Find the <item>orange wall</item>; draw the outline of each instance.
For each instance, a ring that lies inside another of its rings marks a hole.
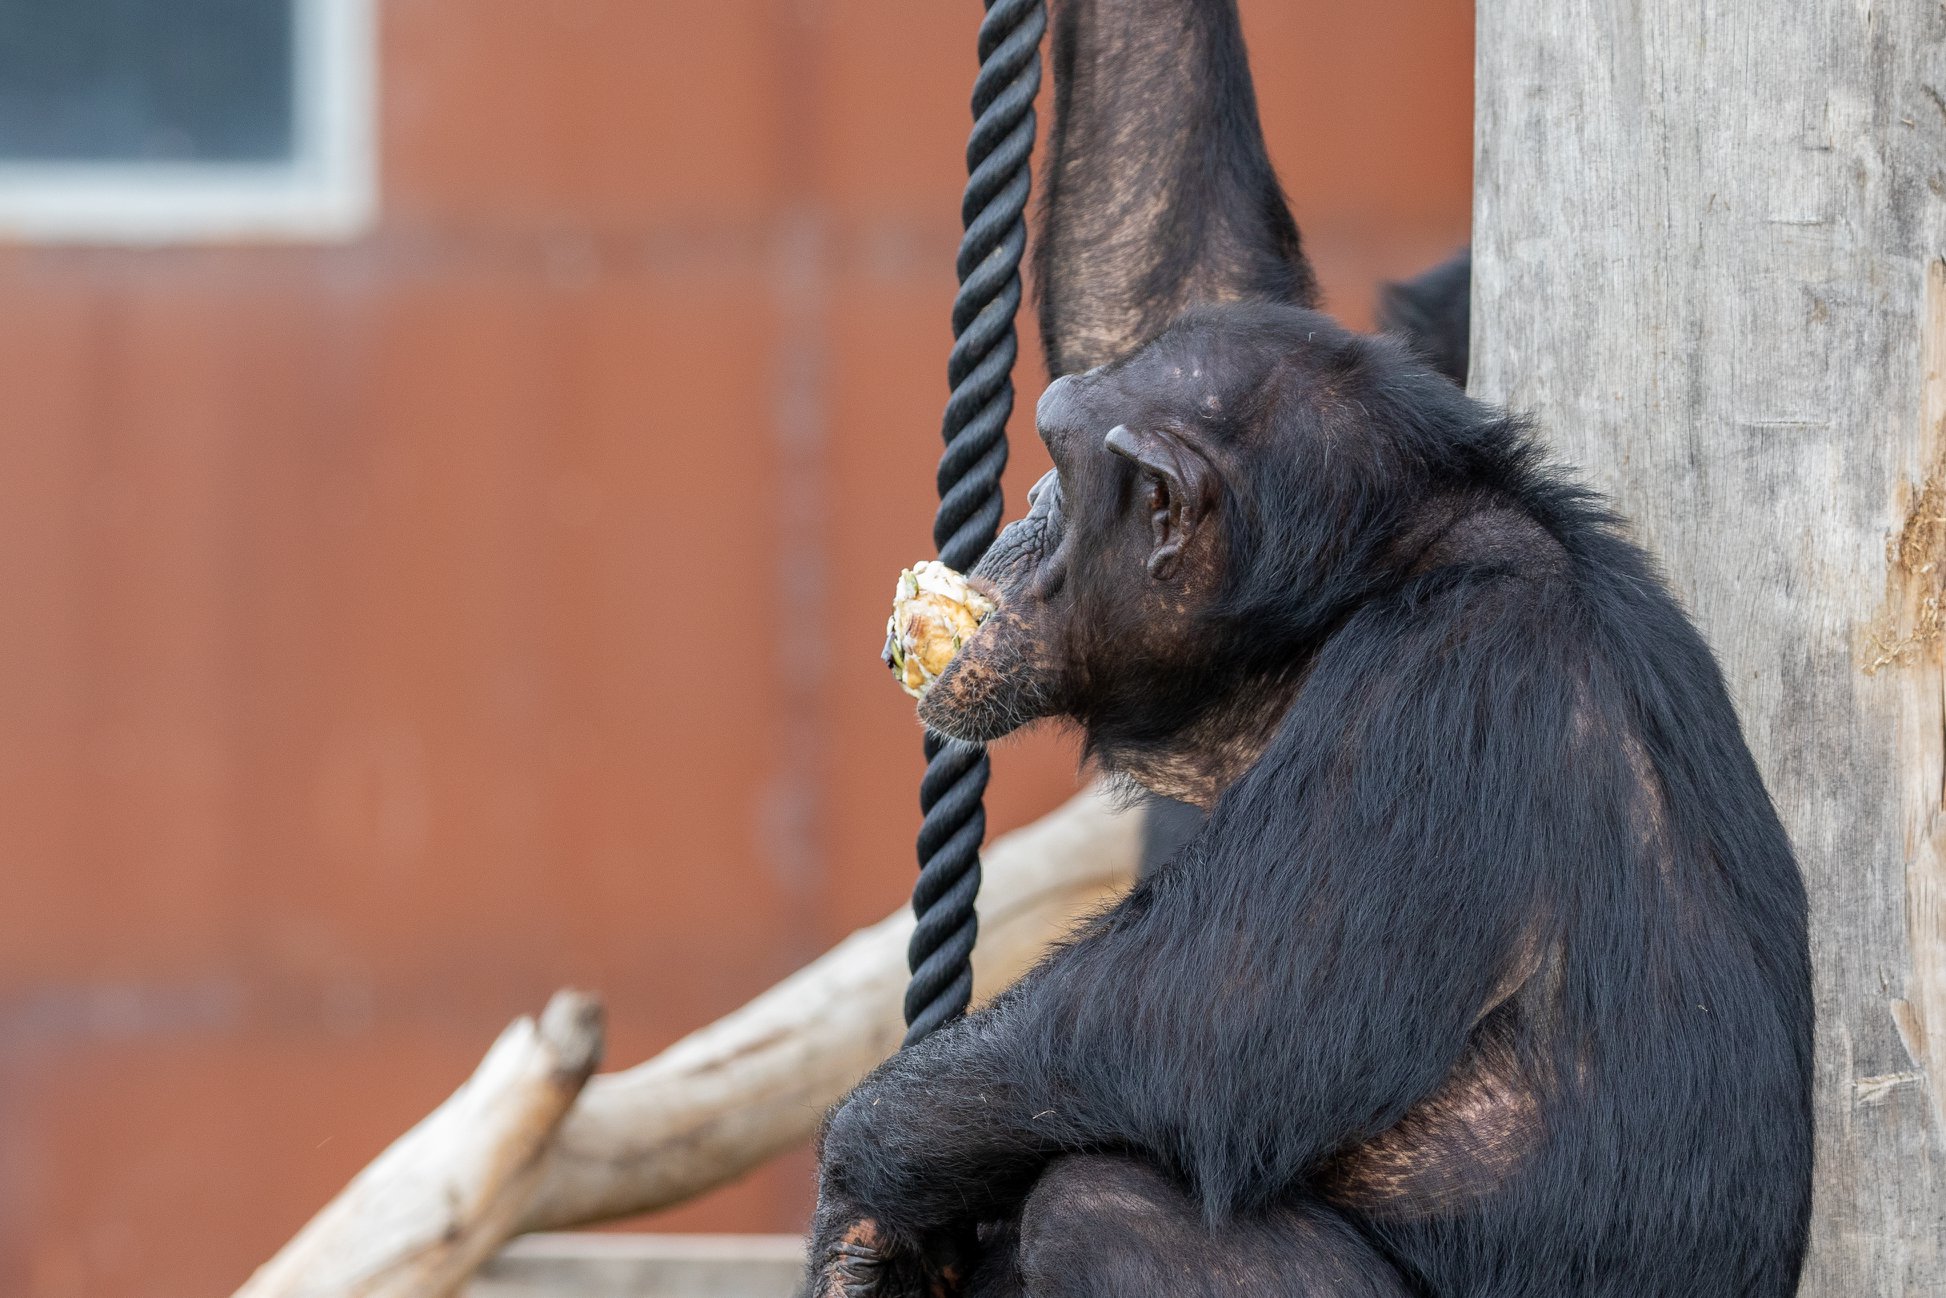
[[[969,0],[383,0],[383,218],[352,246],[151,251],[0,246],[0,1293],[201,1296],[227,1291],[376,1151],[452,1089],[503,1023],[566,983],[600,989],[610,1006],[612,1062],[630,1063],[746,998],[847,931],[899,904],[910,881],[918,733],[875,659],[893,575],[926,551],[976,5]],[[1249,0],[1245,7],[1270,141],[1334,304],[1363,324],[1374,280],[1429,264],[1465,238],[1469,202],[1471,9],[1463,0]],[[677,1229],[792,1229],[809,1203],[803,1155],[653,1223]],[[1039,814],[1073,787],[1071,744],[1043,735],[1001,751],[991,806],[999,830]],[[1012,501],[1043,463],[1020,419]]]

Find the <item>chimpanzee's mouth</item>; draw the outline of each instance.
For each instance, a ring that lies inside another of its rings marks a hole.
[[[998,606],[1005,602],[1005,594],[998,585],[988,578],[980,575],[977,571],[965,575],[966,582],[969,587]]]
[[[950,671],[981,638],[998,618],[1007,605],[1009,592],[998,583],[984,575],[974,572],[965,574],[965,582],[973,592],[991,602],[992,607],[962,639],[958,649],[946,670]]]
[[[945,672],[981,625],[995,613],[998,602],[983,588],[941,562],[925,561],[900,573],[881,657],[905,692],[922,700],[934,681]]]
[[[1057,474],[1050,470],[1029,491],[1029,513],[1006,526],[966,580],[998,605],[1026,590],[1044,564],[1058,550],[1065,527],[1062,494]]]

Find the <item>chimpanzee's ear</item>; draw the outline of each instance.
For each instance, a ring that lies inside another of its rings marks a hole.
[[[1148,512],[1153,544],[1146,566],[1152,578],[1168,580],[1179,570],[1185,546],[1207,517],[1217,484],[1209,464],[1166,433],[1150,430],[1137,431],[1119,424],[1106,435],[1105,448],[1135,464],[1142,471],[1143,487],[1137,498],[1138,506]]]
[[[1123,357],[1155,336],[1189,306],[1249,299],[1316,306],[1316,283],[1264,143],[1235,0],[1054,0],[1051,17],[1054,114],[1042,180],[1043,207],[1035,247],[1042,341],[1051,376],[1079,372]]]

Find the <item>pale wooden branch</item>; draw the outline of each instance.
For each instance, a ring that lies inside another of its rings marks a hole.
[[[509,1235],[540,1177],[540,1155],[598,1061],[602,1044],[600,1007],[590,996],[563,991],[553,998],[538,1023],[522,1018],[503,1032],[472,1076],[448,1100],[381,1154],[239,1291],[237,1298],[428,1298],[453,1292]]]
[[[524,1019],[508,1028],[471,1079],[440,1108],[381,1155],[240,1290],[236,1298],[447,1298],[489,1254],[516,1233],[584,1224],[674,1204],[734,1177],[812,1135],[825,1110],[899,1044],[910,914],[903,910],[865,930],[741,1008],[633,1069],[587,1080],[599,1053],[599,1012],[590,998],[558,994],[538,1027]],[[1017,979],[1081,914],[1112,899],[1133,879],[1141,854],[1141,816],[1121,812],[1100,792],[1091,790],[1029,827],[995,841],[985,854],[974,996],[983,1000]]]
[[[557,1229],[674,1204],[719,1184],[811,1135],[824,1111],[899,1044],[911,914],[904,910],[852,936],[824,956],[739,1009],[634,1069],[593,1079],[547,1155],[546,1177],[521,1222],[521,1230]],[[1090,792],[986,849],[979,910],[981,930],[974,961],[976,999],[985,999],[1013,982],[1085,911],[1116,895],[1132,878],[1140,857],[1141,816],[1119,813],[1103,795]]]

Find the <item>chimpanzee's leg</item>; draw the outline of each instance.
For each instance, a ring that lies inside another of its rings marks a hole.
[[[1286,1205],[1211,1229],[1194,1201],[1140,1161],[1110,1156],[1070,1156],[1052,1163],[1036,1183],[1018,1218],[990,1238],[987,1258],[969,1291],[969,1298],[1135,1298],[1165,1294],[1172,1298],[1239,1298],[1269,1294],[1301,1298],[1406,1298],[1408,1290],[1397,1273],[1340,1215],[1317,1203]]]

